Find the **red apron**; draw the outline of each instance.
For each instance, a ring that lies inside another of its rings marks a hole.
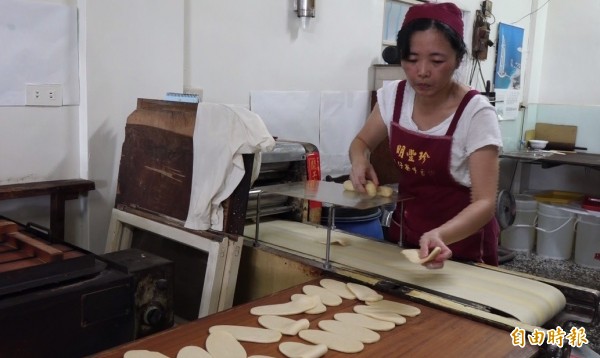
[[[403,203],[404,214],[402,218],[401,208],[399,204],[393,214],[393,218],[389,231],[391,241],[397,242],[400,237],[400,223],[402,223],[402,247],[419,247],[419,240],[422,234],[443,224],[455,216],[470,204],[470,189],[456,182],[450,173],[450,164],[452,137],[464,108],[477,91],[471,90],[463,98],[454,116],[445,136],[433,136],[407,130],[399,126],[399,121],[406,82],[402,80],[398,86],[390,134],[390,147],[394,160],[402,173],[399,180],[399,191],[415,197]],[[447,246],[453,253],[454,260],[480,262],[497,266],[498,262],[497,252],[499,228],[496,218],[492,218],[485,226],[472,236]]]

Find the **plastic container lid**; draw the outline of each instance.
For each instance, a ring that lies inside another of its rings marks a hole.
[[[580,193],[563,191],[545,191],[533,195],[538,202],[544,203],[553,204],[566,204],[583,200],[584,195]]]

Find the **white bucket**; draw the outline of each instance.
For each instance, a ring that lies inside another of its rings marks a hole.
[[[536,252],[539,256],[556,259],[566,260],[570,259],[573,251],[574,228],[576,217],[574,213],[564,209],[559,206],[539,203],[538,208],[537,235]]]
[[[516,215],[513,224],[501,232],[501,246],[509,250],[529,252],[533,250],[535,244],[536,230],[535,230],[537,215],[537,202],[533,196],[527,195],[515,195],[516,209]]]
[[[576,229],[576,233],[574,261],[578,264],[585,267],[598,268],[600,267],[600,216],[596,216],[587,214],[578,214],[578,221]]]

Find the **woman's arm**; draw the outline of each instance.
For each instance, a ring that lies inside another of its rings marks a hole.
[[[475,233],[488,223],[495,213],[496,200],[498,187],[499,173],[498,147],[490,145],[481,148],[472,153],[468,159],[471,181],[471,203],[453,218],[442,225],[422,235],[420,242],[421,249],[420,256],[426,257],[431,247],[442,246],[442,253],[428,267],[435,268],[443,266],[443,261],[450,258],[451,254],[446,245],[459,241]]]
[[[387,135],[387,130],[380,113],[378,104],[372,111],[364,125],[360,131],[350,144],[349,152],[349,156],[352,167],[350,175],[350,179],[358,192],[366,192],[364,185],[370,180],[377,186],[379,185],[378,179],[374,169],[370,162],[370,153]]]

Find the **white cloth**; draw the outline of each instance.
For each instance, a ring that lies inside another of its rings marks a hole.
[[[469,155],[478,149],[488,145],[493,145],[501,149],[502,141],[497,114],[494,108],[484,96],[479,95],[472,98],[465,108],[454,133],[451,150],[451,174],[456,181],[464,186],[471,187],[468,163]],[[454,113],[440,124],[428,130],[423,131],[418,129],[412,118],[415,94],[414,90],[407,81],[404,94],[402,109],[400,117],[400,126],[409,130],[433,136],[440,136],[445,135],[454,115]],[[393,114],[397,88],[399,81],[390,81],[377,91],[377,100],[383,120],[389,132]]]
[[[189,229],[200,230],[212,229],[219,231],[223,231],[223,209],[221,203],[230,196],[243,177],[245,172],[242,154],[255,153],[262,151],[271,151],[275,145],[275,141],[258,115],[245,108],[221,104],[199,103],[197,112],[193,138],[194,147],[192,185],[187,219],[184,226]]]

